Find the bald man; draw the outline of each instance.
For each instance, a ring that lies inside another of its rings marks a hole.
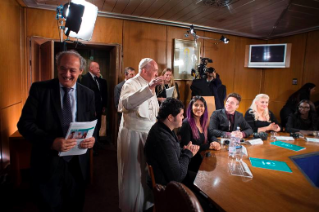
[[[163,77],[158,77],[158,65],[152,58],[145,58],[140,61],[139,66],[139,73],[134,77],[126,81],[122,88],[118,108],[118,112],[122,112],[122,118],[119,131],[117,143],[118,157],[118,171],[119,193],[119,206],[122,212],[134,211],[139,212],[146,210],[152,206],[151,198],[152,194],[146,183],[147,169],[143,149],[149,130],[156,121],[156,117],[159,110],[159,107],[155,91],[155,87],[163,82]]]
[[[90,63],[89,67],[89,71],[87,74],[83,75],[81,80],[80,83],[85,86],[94,91],[95,97],[96,118],[98,119],[97,126],[96,124],[97,132],[100,132],[99,131],[101,127],[101,116],[104,111],[105,113],[105,109],[107,104],[107,93],[105,93],[106,89],[104,89],[105,84],[104,86],[101,82],[99,78],[100,76],[100,68],[98,63],[94,61]],[[97,133],[97,142],[101,141],[100,140],[98,133]],[[96,155],[96,145],[94,148]]]

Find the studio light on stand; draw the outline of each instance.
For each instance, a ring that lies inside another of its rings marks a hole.
[[[56,19],[58,20],[58,24],[61,42],[63,42],[63,32],[67,37],[66,41],[68,41],[70,37],[87,41],[91,40],[98,12],[98,8],[94,5],[84,0],[72,0],[71,2],[67,3],[63,6],[61,5],[57,7],[57,12]]]

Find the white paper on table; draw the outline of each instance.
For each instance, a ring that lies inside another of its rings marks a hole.
[[[306,141],[315,142],[319,142],[319,139],[318,138],[314,138],[306,137]]]
[[[60,157],[64,156],[81,155],[86,153],[87,151],[87,149],[83,149],[79,147],[80,144],[84,139],[92,137],[97,123],[97,120],[93,120],[95,121],[87,122],[71,122],[67,133],[65,139],[72,139],[72,138],[76,139],[77,145],[73,148],[66,152],[59,152],[59,155]]]
[[[247,140],[246,142],[250,143],[248,144],[254,145],[263,144],[263,143],[262,139],[258,138],[258,139]]]
[[[283,141],[294,140],[294,138],[290,136],[275,136],[276,140]]]
[[[173,91],[174,93],[175,86],[173,86],[167,89],[166,90],[166,97],[169,98],[167,97],[172,97],[173,95]]]

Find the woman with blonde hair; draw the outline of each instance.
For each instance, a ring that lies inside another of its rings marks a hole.
[[[269,100],[269,96],[266,94],[258,94],[253,101],[252,104],[248,110],[245,115],[245,119],[250,126],[252,127],[254,133],[255,132],[260,132],[273,131],[277,132],[280,131],[280,127],[276,118],[273,114],[268,108]]]
[[[172,96],[173,98],[178,99],[179,99],[179,92],[178,85],[174,80],[174,78],[172,74],[172,70],[169,68],[165,68],[161,74],[164,78],[164,82],[162,85],[158,85],[156,88],[156,92],[159,103],[160,104],[167,98],[166,91],[168,88],[175,86],[174,89]]]

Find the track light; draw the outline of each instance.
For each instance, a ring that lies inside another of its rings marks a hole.
[[[227,38],[222,35],[220,39],[211,38],[207,37],[204,37],[196,35],[196,33],[195,29],[193,25],[191,25],[189,29],[189,31],[188,29],[186,34],[185,32],[185,37],[189,37],[189,35],[192,35],[194,38],[195,44],[197,40],[197,39],[201,38],[202,39],[208,39],[218,41],[214,44],[219,44],[217,43],[222,42],[225,44],[228,44],[230,40],[230,39]]]
[[[221,41],[226,44],[229,43],[230,40],[222,35],[220,39],[220,41]]]

